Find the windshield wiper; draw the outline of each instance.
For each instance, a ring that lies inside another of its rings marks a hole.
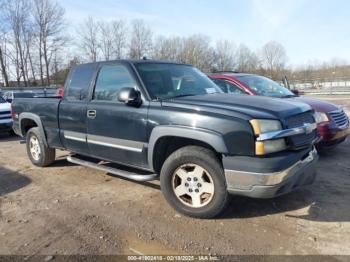
[[[184,97],[191,96],[196,96],[196,94],[180,94],[182,95],[178,95],[171,97],[170,97],[166,99],[171,99]]]

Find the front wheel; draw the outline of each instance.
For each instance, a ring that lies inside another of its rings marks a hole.
[[[37,127],[34,127],[29,130],[26,137],[26,142],[27,154],[29,158],[33,164],[40,167],[44,167],[49,165],[53,163],[55,159],[55,149],[49,148],[44,142],[42,135],[40,131]]]
[[[206,148],[195,146],[187,146],[176,151],[168,157],[162,168],[160,178],[162,191],[166,199],[171,206],[179,212],[192,217],[201,218],[213,218],[220,214],[225,208],[228,198],[228,194],[226,186],[226,182],[223,169],[215,153]]]

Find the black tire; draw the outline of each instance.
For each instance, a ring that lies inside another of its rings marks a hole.
[[[228,195],[223,168],[215,153],[209,149],[197,146],[188,146],[181,148],[170,155],[166,160],[161,170],[160,178],[162,191],[168,203],[178,212],[191,217],[205,219],[213,218],[219,215],[225,208],[228,201]],[[203,207],[191,207],[185,204],[176,196],[173,184],[174,173],[181,167],[191,163],[199,166],[209,173],[212,179],[212,184],[214,184],[214,192],[210,201]]]
[[[54,162],[55,160],[55,149],[50,148],[44,143],[44,139],[39,129],[40,128],[34,127],[29,130],[26,136],[26,144],[27,154],[29,158],[33,164],[40,167],[44,167],[48,166]],[[40,153],[40,155],[36,158],[32,155],[31,150],[31,142],[30,142],[32,138],[37,139],[39,147]]]

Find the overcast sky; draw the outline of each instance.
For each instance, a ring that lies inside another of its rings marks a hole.
[[[313,61],[320,61],[329,60],[335,57],[350,61],[350,1],[346,0],[242,0],[112,0],[57,0],[66,10],[67,18],[70,24],[77,24],[82,22],[86,17],[91,16],[97,19],[113,20],[122,18],[127,20],[142,19],[152,27],[156,34],[172,36],[186,36],[199,33],[210,36],[214,42],[217,39],[228,39],[237,44],[244,43],[254,50],[271,40],[277,41],[285,46],[291,65],[301,65]]]

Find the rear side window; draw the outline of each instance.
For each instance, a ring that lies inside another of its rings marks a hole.
[[[133,78],[129,72],[124,66],[120,65],[108,65],[102,67],[99,73],[96,83],[94,95],[94,100],[111,101],[117,101],[117,96],[119,91],[123,88],[131,87],[135,87],[136,84]]]
[[[84,100],[87,98],[89,90],[90,85],[93,79],[94,74],[95,70],[95,65],[93,64],[87,64],[89,65],[85,65],[77,66],[77,67],[73,69],[73,71],[71,75],[70,81],[66,95],[66,99],[69,100]]]

